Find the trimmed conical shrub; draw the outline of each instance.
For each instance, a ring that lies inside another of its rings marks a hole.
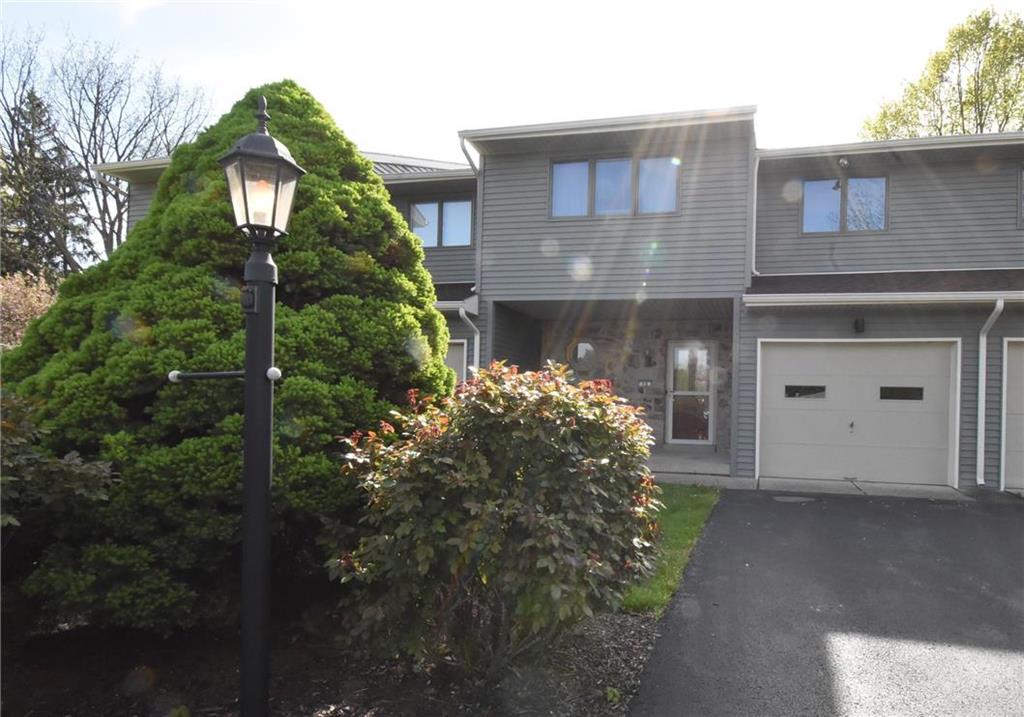
[[[55,306],[29,329],[22,345],[5,356],[5,380],[19,395],[36,399],[50,449],[110,460],[120,480],[81,524],[62,527],[23,584],[50,620],[162,629],[231,621],[237,588],[241,466],[242,384],[232,380],[169,385],[168,370],[237,370],[243,364],[244,324],[239,302],[241,272],[249,247],[233,225],[226,184],[217,160],[240,137],[254,130],[253,112],[259,95],[267,96],[272,130],[308,173],[299,183],[289,234],[273,253],[280,272],[276,363],[285,374],[277,389],[274,503],[275,565],[279,584],[319,571],[326,558],[317,543],[326,529],[333,536],[357,517],[355,486],[340,476],[337,436],[374,426],[413,389],[430,395],[450,392],[454,378],[443,362],[448,333],[443,318],[433,307],[435,295],[419,244],[389,200],[385,186],[310,93],[288,80],[254,89],[193,143],[178,149],[160,182],[150,212],[110,260],[64,281]]]

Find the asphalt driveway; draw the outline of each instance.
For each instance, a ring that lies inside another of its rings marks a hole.
[[[1024,500],[958,502],[842,496],[800,496],[748,491],[726,491],[712,514],[684,576],[682,587],[662,620],[659,637],[631,709],[632,716],[705,715],[975,715],[991,717],[1024,715]]]

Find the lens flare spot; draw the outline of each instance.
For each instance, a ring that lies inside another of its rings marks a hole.
[[[156,680],[156,673],[152,668],[145,666],[139,666],[131,670],[126,676],[122,684],[122,691],[127,695],[139,695],[147,692],[151,690],[155,684]]]
[[[670,161],[672,165],[676,166],[680,166],[681,164],[681,158],[677,157],[672,157]]]
[[[976,170],[979,174],[990,174],[999,168],[999,162],[992,156],[988,154],[982,154],[977,157],[975,164]]]
[[[647,293],[645,289],[642,288],[635,293],[635,300],[637,304],[643,304],[647,299]]]
[[[800,182],[797,180],[790,180],[785,183],[782,190],[782,196],[785,202],[794,203],[801,201],[802,188]]]
[[[426,363],[429,358],[430,350],[423,336],[416,334],[410,334],[405,341],[405,351],[412,359],[419,369]]]
[[[211,294],[216,299],[226,301],[239,301],[241,293],[241,287],[237,282],[222,276],[216,275],[212,279]]]
[[[554,239],[544,239],[540,245],[540,249],[543,256],[548,257],[554,257],[558,255],[560,250],[560,245],[558,241]]]
[[[569,273],[572,279],[580,282],[589,280],[591,278],[593,271],[592,263],[589,257],[582,256],[580,257],[575,257],[570,261],[569,268]]]
[[[130,341],[136,343],[145,343],[149,338],[151,329],[144,321],[126,313],[122,313],[110,319],[108,325],[111,332],[117,339]]]

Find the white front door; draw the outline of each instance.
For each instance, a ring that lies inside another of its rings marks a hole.
[[[668,369],[666,399],[666,441],[670,443],[708,444],[714,443],[715,409],[715,387],[716,343],[709,341],[694,340],[668,343]]]

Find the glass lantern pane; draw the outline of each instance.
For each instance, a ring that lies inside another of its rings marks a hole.
[[[241,161],[237,158],[225,167],[225,171],[228,185],[229,197],[234,211],[234,215],[236,226],[242,227],[246,222],[245,203],[241,170]]]
[[[248,224],[266,227],[273,227],[273,215],[276,190],[278,167],[275,163],[256,161],[246,158],[244,166],[244,174],[246,197],[248,204]]]
[[[298,175],[288,167],[281,167],[280,174],[281,174],[274,220],[274,228],[283,233],[286,232],[292,206]]]

